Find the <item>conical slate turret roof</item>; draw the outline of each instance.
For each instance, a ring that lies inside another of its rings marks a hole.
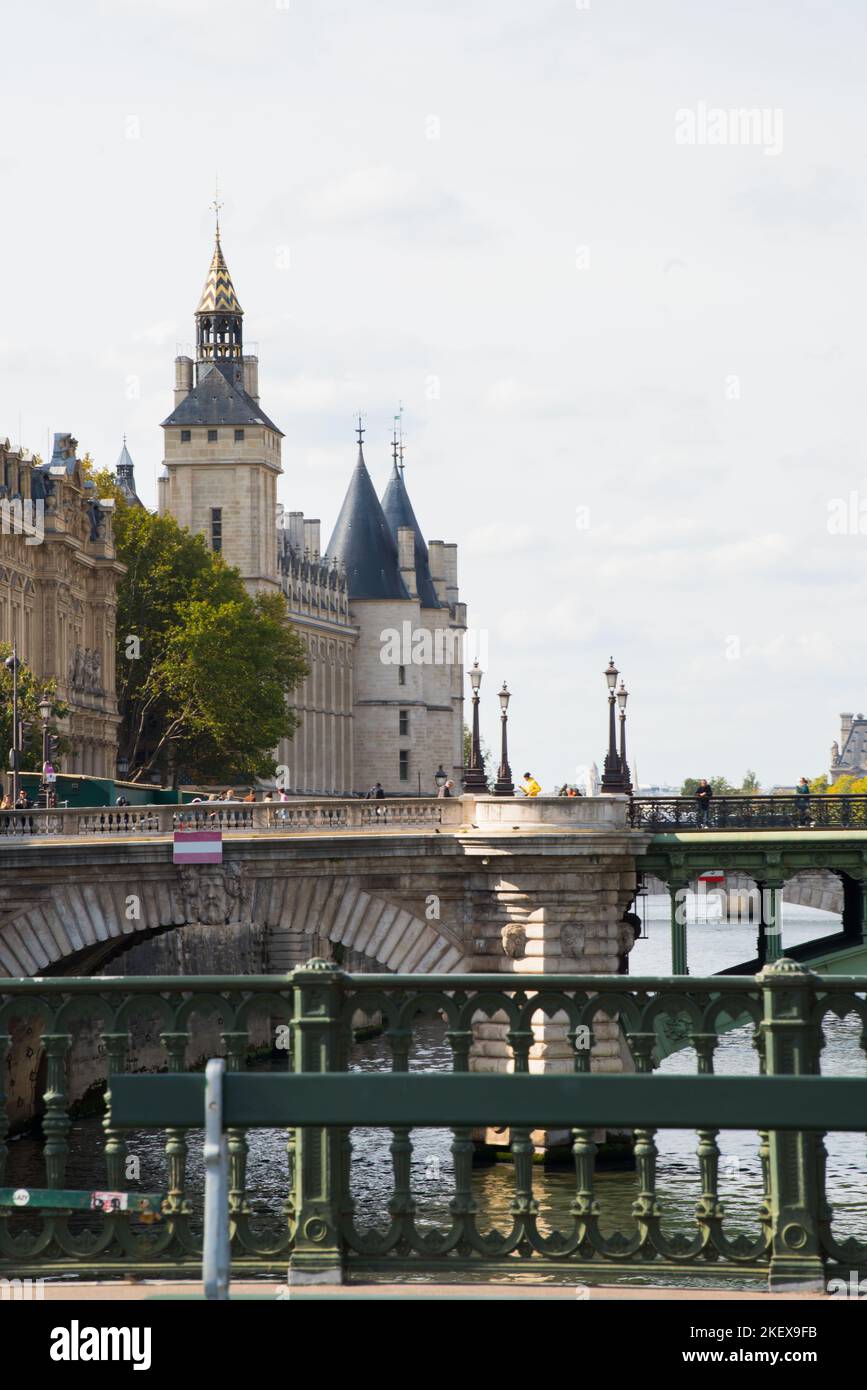
[[[196,313],[219,313],[242,314],[243,312],[237,298],[222,250],[218,228],[214,252],[211,263]]]
[[[116,464],[116,477],[118,485],[130,505],[144,506],[136,492],[134,476],[134,466],[126,444],[126,436],[124,436],[122,449]]]
[[[428,550],[408,496],[402,472],[395,460],[392,474],[382,499],[382,509],[396,543],[398,529],[402,527],[412,527],[415,538],[415,556],[416,586],[421,606],[427,608],[441,607],[430,571]]]
[[[359,440],[358,460],[326,552],[327,561],[337,561],[346,571],[350,599],[408,599],[409,595],[400,574],[397,545],[378,499],[364,460],[362,446]]]

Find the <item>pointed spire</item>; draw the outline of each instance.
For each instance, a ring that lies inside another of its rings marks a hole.
[[[346,572],[350,597],[357,599],[405,599],[409,596],[400,574],[397,545],[378,499],[363,457],[363,434],[362,417],[359,413],[357,431],[358,439],[358,459],[344,501],[325,554],[329,563],[337,562]]]
[[[441,607],[430,570],[428,550],[406,489],[403,473],[402,407],[399,415],[395,417],[396,428],[393,432],[392,448],[393,454],[393,470],[382,500],[382,510],[396,543],[398,531],[401,527],[412,527],[415,539],[415,556],[416,586],[421,606],[425,608]],[[400,424],[399,438],[397,426],[399,420]]]
[[[117,483],[128,504],[133,505],[144,506],[137,494],[134,476],[134,465],[128,450],[126,440],[126,434],[124,434],[122,448],[115,467]]]
[[[223,205],[219,199],[219,184],[217,180],[214,200],[212,205],[215,215],[215,246],[209,270],[196,313],[225,313],[241,315],[243,311],[238,301],[221,246],[220,221],[220,211]]]
[[[242,315],[243,311],[238,300],[224,256],[220,240],[219,221],[217,221],[215,247],[208,273],[195,314],[224,313]]]

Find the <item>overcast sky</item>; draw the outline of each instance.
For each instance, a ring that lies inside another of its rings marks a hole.
[[[864,76],[867,11],[843,0],[655,0],[435,0],[244,0],[83,0],[49,3],[8,10],[3,20],[0,433],[44,453],[47,431],[69,429],[100,463],[114,463],[126,430],[142,498],[154,505],[176,351],[193,339],[193,315],[212,250],[214,175],[220,174],[224,250],[245,315],[245,342],[259,345],[262,405],[285,432],[280,500],[332,529],[354,461],[354,411],[366,412],[366,460],[380,494],[389,475],[392,414],[404,402],[407,484],[425,535],[459,543],[460,582],[472,626],[489,634],[483,733],[498,746],[495,685],[510,682],[512,768],[536,772],[547,791],[605,752],[607,711],[603,670],[612,652],[630,688],[630,752],[642,783],[755,769],[764,786],[826,771],[840,711],[867,708],[865,378]],[[855,492],[854,526],[833,508]],[[743,108],[764,116],[747,127],[727,115]]]

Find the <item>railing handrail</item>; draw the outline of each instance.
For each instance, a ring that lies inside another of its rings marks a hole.
[[[867,1077],[703,1075],[484,1075],[454,1072],[444,1074],[354,1073],[225,1074],[222,1081],[224,1127],[254,1128],[317,1126],[389,1126],[422,1127],[497,1125],[544,1127],[628,1127],[804,1130],[806,1115],[813,1130],[861,1132],[867,1110]],[[113,1129],[195,1127],[203,1123],[206,1080],[202,1074],[115,1074],[111,1081],[111,1118]]]

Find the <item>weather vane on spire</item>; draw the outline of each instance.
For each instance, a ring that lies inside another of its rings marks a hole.
[[[215,175],[215,197],[213,201],[212,206],[215,212],[216,226],[216,237],[219,242],[220,230],[219,214],[223,204],[219,198],[219,176]]]
[[[358,423],[356,431],[358,436],[359,447],[361,448],[365,431],[362,425],[362,414],[359,410],[358,415]]]

